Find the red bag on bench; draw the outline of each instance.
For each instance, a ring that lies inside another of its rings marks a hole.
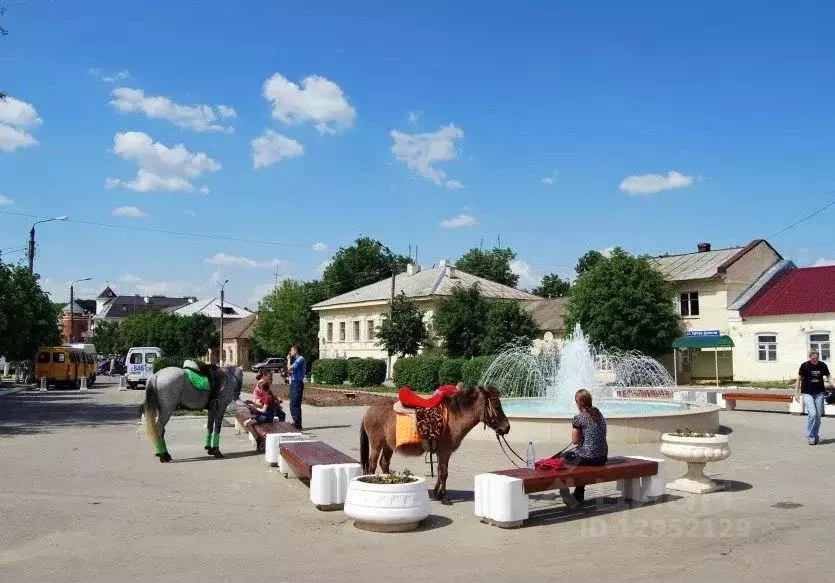
[[[535,470],[546,471],[557,471],[563,469],[565,466],[565,461],[561,458],[545,458],[535,462],[534,467]]]

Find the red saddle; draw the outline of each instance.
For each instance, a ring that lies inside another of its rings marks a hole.
[[[450,396],[458,392],[458,388],[454,385],[443,385],[436,390],[436,394],[430,397],[423,397],[410,388],[405,386],[401,388],[398,394],[398,398],[400,402],[404,407],[417,409],[424,408],[431,408],[440,404]]]

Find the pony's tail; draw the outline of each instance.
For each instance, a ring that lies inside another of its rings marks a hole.
[[[155,375],[151,375],[147,380],[146,384],[144,410],[147,434],[153,445],[156,445],[159,439],[159,435],[156,423],[156,419],[159,408],[158,398],[156,393],[155,384]]]
[[[367,433],[364,428],[364,423],[361,423],[360,430],[360,453],[362,469],[363,473],[368,471],[369,454],[369,438]]]

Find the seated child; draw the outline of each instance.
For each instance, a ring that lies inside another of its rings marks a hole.
[[[264,451],[264,439],[259,436],[254,430],[253,426],[257,424],[266,423],[271,423],[277,415],[281,422],[286,417],[280,406],[281,401],[271,389],[271,382],[272,372],[265,370],[258,371],[256,387],[253,392],[254,399],[245,401],[249,408],[251,416],[244,424],[256,440],[259,453]]]

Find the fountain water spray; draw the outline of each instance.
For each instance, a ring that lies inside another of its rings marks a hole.
[[[480,384],[498,387],[504,396],[540,398],[547,401],[555,410],[573,411],[573,394],[582,388],[590,391],[595,400],[611,399],[613,388],[638,387],[670,387],[675,385],[673,378],[658,361],[637,351],[624,351],[599,349],[592,346],[577,323],[571,336],[560,349],[555,345],[545,347],[537,353],[527,347],[512,347],[499,354],[485,372]]]

